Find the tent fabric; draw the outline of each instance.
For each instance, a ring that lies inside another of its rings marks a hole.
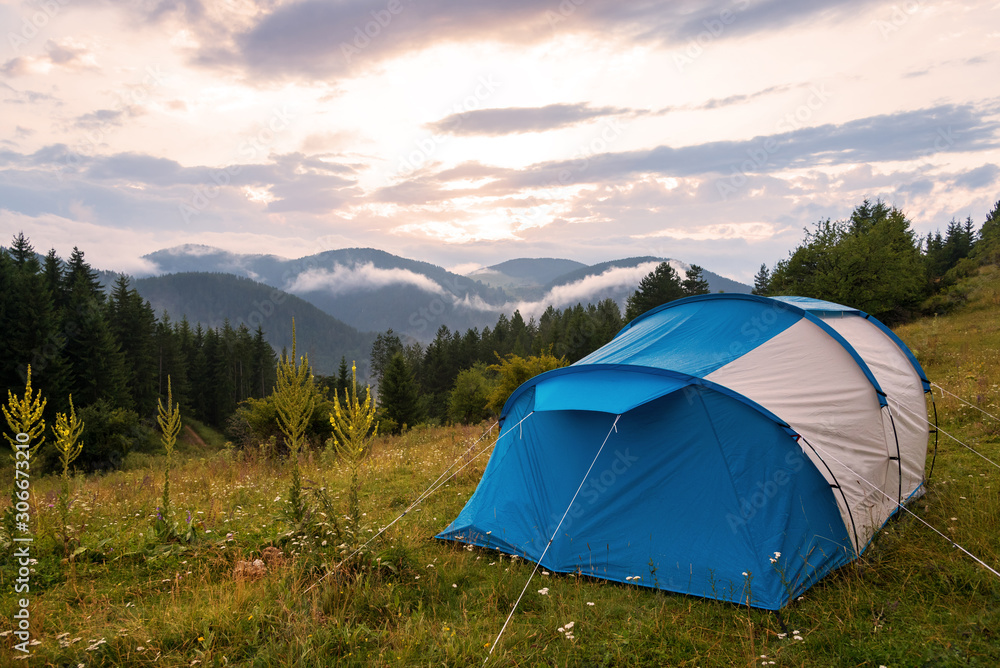
[[[571,572],[778,610],[832,570],[857,557],[902,502],[921,492],[927,437],[924,373],[904,345],[864,312],[827,302],[719,294],[677,300],[633,320],[607,345],[573,365],[539,375],[515,390],[503,408],[501,433],[477,490],[457,517],[438,537],[516,553],[554,572]]]

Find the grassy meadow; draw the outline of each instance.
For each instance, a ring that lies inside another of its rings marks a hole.
[[[488,460],[488,438],[475,446],[462,471],[339,570],[330,572],[347,550],[393,520],[485,431],[486,427],[419,427],[399,437],[379,437],[360,473],[360,523],[354,531],[346,519],[348,472],[321,449],[302,454],[300,463],[307,498],[314,509],[309,532],[295,533],[284,513],[289,485],[288,464],[257,450],[234,451],[213,431],[188,420],[198,437],[184,429],[171,476],[171,499],[184,540],[157,539],[152,528],[162,493],[164,458],[131,454],[122,472],[74,478],[70,521],[84,550],[67,562],[57,535],[57,477],[32,478],[33,508],[38,510],[30,600],[32,657],[21,661],[12,634],[17,566],[7,546],[0,562],[0,665],[63,666],[480,666],[534,566],[498,553],[434,540],[472,494]],[[1000,665],[1000,580],[911,517],[901,513],[880,535],[862,558],[825,578],[779,615],[746,607],[596,580],[537,573],[488,665],[500,666],[995,666]],[[916,321],[896,330],[917,355],[932,381],[991,413],[1000,414],[1000,273],[993,267],[971,280],[968,302],[953,313]],[[927,493],[911,510],[995,568],[1000,567],[1000,471],[942,434]],[[1000,423],[936,390],[941,428],[1000,462]],[[6,473],[0,486],[0,506],[9,503],[12,480]]]

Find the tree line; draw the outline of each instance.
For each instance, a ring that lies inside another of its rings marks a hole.
[[[65,262],[51,249],[41,261],[23,232],[14,237],[10,248],[0,250],[0,388],[24,388],[30,364],[33,382],[49,398],[44,417],[53,422],[57,412],[67,412],[70,395],[86,427],[81,438],[91,444],[76,464],[89,470],[116,467],[129,450],[150,441],[158,401],[166,397],[168,375],[172,380],[173,395],[188,415],[220,428],[243,400],[269,395],[275,382],[276,355],[259,327],[252,334],[245,326],[213,328],[191,327],[185,318],[175,322],[165,312],[158,317],[125,276],[120,276],[108,294],[78,247]]]
[[[129,450],[149,440],[158,401],[166,395],[169,375],[174,396],[186,414],[227,432],[229,438],[242,444],[283,438],[273,427],[276,408],[272,398],[278,358],[259,327],[251,333],[245,325],[208,328],[156,314],[123,276],[107,294],[79,248],[64,262],[52,250],[41,260],[23,234],[18,234],[9,249],[0,251],[0,388],[23,388],[30,363],[35,384],[50,398],[46,418],[67,410],[71,394],[87,430],[82,436],[101,446],[88,449],[79,464],[88,469],[115,467]],[[519,311],[499,317],[495,326],[456,332],[443,325],[426,347],[388,330],[377,337],[370,353],[371,382],[376,384],[381,432],[396,432],[421,422],[473,422],[498,414],[510,391],[537,373],[576,362],[611,340],[627,321],[671,300],[709,292],[700,267],[693,265],[683,278],[667,263],[662,263],[641,280],[622,311],[614,300],[545,311],[526,320]],[[855,306],[892,325],[924,312],[938,312],[962,301],[961,279],[985,263],[1000,263],[1000,201],[978,230],[971,218],[920,238],[902,211],[881,201],[865,201],[845,221],[822,220],[806,231],[802,243],[771,268],[761,264],[752,292],[762,295],[802,295]],[[316,377],[315,411],[309,437],[320,444],[331,435],[327,417],[335,395],[350,386],[353,376],[344,357],[335,376]]]
[[[441,325],[433,341],[424,347],[417,342],[406,343],[391,329],[378,335],[371,352],[371,380],[377,385],[383,431],[397,431],[421,422],[477,421],[498,413],[510,391],[537,373],[578,361],[610,341],[628,321],[657,306],[674,299],[710,292],[701,267],[693,264],[683,278],[665,261],[644,277],[626,303],[625,316],[614,299],[605,299],[596,304],[581,304],[561,310],[550,306],[535,320],[532,316],[526,321],[517,309],[510,317],[502,314],[493,328],[469,329],[462,333]]]
[[[811,230],[806,228],[803,242],[772,268],[763,263],[754,280],[754,293],[762,295],[795,295],[823,299],[856,307],[889,324],[897,324],[920,314],[939,312],[961,301],[962,291],[954,289],[960,279],[971,274],[983,263],[996,263],[1000,254],[1000,201],[995,205],[978,231],[971,217],[961,223],[952,219],[942,236],[940,230],[921,238],[911,229],[910,222],[902,211],[879,200],[864,200],[845,221],[820,220]]]

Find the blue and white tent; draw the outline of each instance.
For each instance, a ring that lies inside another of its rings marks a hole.
[[[881,323],[856,309],[808,298],[716,294],[688,298],[666,304],[632,321],[608,344],[573,365],[539,375],[517,389],[502,408],[501,433],[478,488],[458,517],[438,537],[516,553],[551,571],[581,574],[774,609],[781,608],[833,569],[857,557],[899,506],[922,492],[929,428],[925,395],[930,384],[909,349]]]

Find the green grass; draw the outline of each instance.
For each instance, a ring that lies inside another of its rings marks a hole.
[[[143,666],[460,666],[481,664],[534,565],[492,552],[434,540],[474,491],[487,460],[484,455],[397,524],[348,567],[319,580],[342,556],[332,516],[306,536],[296,536],[279,516],[288,488],[287,466],[253,451],[233,453],[213,431],[188,420],[207,446],[186,441],[172,473],[172,499],[180,526],[186,527],[188,512],[198,528],[195,542],[161,543],[151,529],[163,485],[162,456],[131,456],[125,471],[77,479],[71,517],[86,549],[73,564],[64,562],[54,537],[56,478],[32,479],[35,506],[40,510],[31,587],[31,633],[39,641],[30,665]],[[1000,666],[1000,581],[909,516],[892,521],[861,559],[825,578],[778,616],[735,605],[572,576],[536,576],[489,664],[500,666],[762,666],[964,666]],[[1000,413],[1000,276],[994,268],[973,279],[968,303],[951,314],[902,326],[897,332],[914,350],[932,380],[992,413]],[[1000,561],[1000,471],[943,436],[928,492],[911,510],[996,568]],[[482,433],[478,427],[433,427],[378,439],[361,475],[362,536],[391,521]],[[942,427],[998,461],[1000,424],[938,391],[937,404]],[[346,511],[346,474],[319,451],[301,457],[304,486],[328,489],[336,513]],[[11,627],[15,568],[8,548],[0,559],[0,633]],[[283,554],[259,580],[235,577],[237,562],[260,558],[269,545]],[[0,665],[12,664],[14,637],[0,637]],[[0,488],[4,505],[9,497],[9,475]],[[557,630],[572,621],[572,640]]]

